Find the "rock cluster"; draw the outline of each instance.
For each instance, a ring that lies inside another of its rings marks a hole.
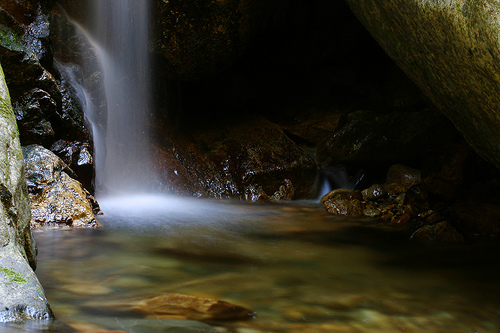
[[[422,163],[422,171],[401,165],[394,165],[389,168],[385,182],[380,184],[375,183],[363,190],[335,189],[320,199],[328,212],[337,215],[360,218],[374,218],[394,226],[403,227],[413,240],[454,242],[471,241],[486,241],[497,239],[500,234],[500,224],[497,220],[499,197],[496,193],[497,185],[491,179],[481,182],[476,175],[471,175],[471,151],[460,145],[447,145],[434,151],[444,158],[440,161],[436,161],[436,157],[431,152]]]
[[[61,47],[53,49],[53,42],[56,31],[52,25],[50,11],[54,1],[10,1],[6,4],[2,3],[0,9],[0,61],[3,65],[19,130],[22,145],[38,144],[57,152],[78,173],[82,182],[89,191],[93,191],[93,145],[92,136],[82,111],[82,101],[69,83],[71,79],[62,68],[54,65],[55,53],[58,55]],[[62,145],[71,149],[61,149]]]

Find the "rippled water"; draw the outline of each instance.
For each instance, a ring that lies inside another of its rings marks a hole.
[[[242,333],[277,332],[500,332],[500,262],[498,248],[471,246],[413,244],[407,241],[404,234],[372,221],[351,221],[328,215],[319,204],[306,202],[271,205],[260,205],[218,201],[157,197],[100,200],[106,215],[99,219],[103,228],[97,230],[45,230],[34,233],[39,246],[39,267],[37,272],[58,320],[83,332],[96,332],[110,330],[122,332],[235,332]],[[249,308],[256,313],[251,320],[203,323],[192,320],[160,320],[123,310],[123,306],[141,298],[171,292],[220,299]]]

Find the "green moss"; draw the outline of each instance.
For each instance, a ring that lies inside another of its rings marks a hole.
[[[11,279],[11,282],[15,282],[21,284],[26,284],[28,281],[19,273],[11,270],[4,267],[0,267],[0,271],[1,271],[7,276]]]
[[[21,38],[11,30],[2,26],[0,26],[0,45],[13,50],[24,50],[24,47],[21,41]]]

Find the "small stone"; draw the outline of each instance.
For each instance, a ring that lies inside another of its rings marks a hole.
[[[368,201],[371,201],[383,198],[383,197],[387,196],[387,192],[385,188],[382,185],[378,184],[373,184],[367,189],[362,192],[363,194],[363,198]]]
[[[383,213],[379,210],[381,209],[368,208],[363,210],[363,215],[367,217],[372,218],[380,216]]]

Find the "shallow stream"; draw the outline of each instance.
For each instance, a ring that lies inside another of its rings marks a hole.
[[[500,332],[500,263],[498,247],[416,244],[409,242],[405,233],[372,221],[347,220],[327,214],[321,204],[310,202],[264,205],[170,197],[135,197],[99,200],[105,215],[98,219],[102,227],[96,230],[56,229],[35,231],[39,249],[39,267],[37,271],[53,310],[58,320],[82,332],[235,332],[242,333],[277,332]],[[166,293],[177,293],[219,299],[248,308],[255,313],[249,320],[201,322],[193,320],[159,319],[152,314],[141,314],[125,310],[127,305],[143,298]]]

